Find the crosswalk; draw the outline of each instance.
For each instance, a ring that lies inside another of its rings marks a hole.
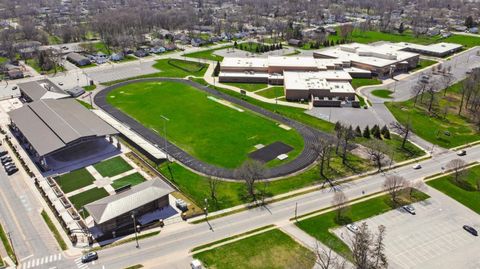
[[[22,263],[21,268],[24,269],[34,268],[39,266],[44,265],[58,261],[60,261],[62,258],[62,254],[60,253],[56,254],[46,256],[39,258],[33,258],[29,260]]]
[[[75,263],[77,267],[77,268],[82,269],[86,269],[90,268],[88,266],[88,264],[84,263],[81,262],[81,257],[78,257],[80,258],[75,259]],[[95,261],[93,261],[92,264],[93,266],[95,263]]]
[[[24,206],[27,212],[30,212],[31,210],[31,206],[27,197],[25,196],[27,195],[20,195],[19,197],[23,206]]]

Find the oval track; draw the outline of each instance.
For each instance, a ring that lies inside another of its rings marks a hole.
[[[305,125],[262,108],[251,104],[245,101],[220,92],[190,80],[169,78],[146,78],[122,82],[108,87],[99,91],[94,97],[94,101],[97,106],[127,126],[153,144],[158,145],[164,152],[165,142],[164,138],[155,132],[145,127],[140,123],[113,106],[107,103],[106,98],[109,92],[119,87],[140,82],[166,81],[183,83],[189,85],[214,96],[218,97],[262,115],[275,121],[289,126],[294,129],[303,137],[304,143],[304,149],[295,159],[285,164],[275,167],[267,169],[264,178],[272,178],[283,177],[301,170],[305,168],[314,162],[318,156],[313,146],[319,137],[331,136]],[[236,174],[234,169],[228,169],[209,164],[199,160],[167,140],[168,154],[178,161],[191,169],[203,174],[226,179],[241,180]]]

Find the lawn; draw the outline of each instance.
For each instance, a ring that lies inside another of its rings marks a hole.
[[[105,197],[109,196],[108,192],[103,188],[94,188],[78,194],[77,194],[73,196],[69,197],[70,202],[72,203],[77,210],[79,210],[85,205],[98,200]],[[85,214],[86,217],[88,211],[84,211],[81,215]]]
[[[164,135],[164,120],[159,116],[162,115],[169,119],[167,126],[167,138],[172,142],[197,158],[206,162],[228,168],[235,168],[241,165],[248,158],[248,154],[255,150],[254,146],[258,144],[268,145],[276,141],[280,141],[295,148],[289,153],[290,159],[294,158],[303,150],[303,138],[294,130],[286,130],[279,127],[277,123],[247,110],[242,112],[223,100],[215,99],[200,90],[180,82],[141,82],[120,87],[109,93],[107,100],[110,104],[120,109],[160,135]],[[178,109],[180,104],[182,109]]]
[[[89,63],[91,64],[80,66],[76,66],[81,69],[85,69],[97,66],[97,64],[93,63]]]
[[[193,76],[202,77],[207,69],[209,65],[192,61],[187,61],[175,59],[163,59],[157,61],[153,66],[161,71],[156,75],[159,77],[178,77],[182,78],[190,75]]]
[[[79,99],[74,99],[76,100],[82,105],[86,108],[88,109],[92,109],[94,108],[90,103],[83,101]]]
[[[97,86],[94,84],[95,85],[91,85],[85,86],[83,87],[85,91],[91,91],[95,90]]]
[[[7,234],[1,224],[0,225],[0,238],[4,248],[9,256],[15,264],[18,264],[17,258],[13,247],[10,243],[10,241],[7,235]],[[2,260],[0,264],[3,264],[3,260]]]
[[[362,107],[362,108],[367,105],[367,104],[364,97],[358,94],[356,94],[356,96],[359,101],[360,107]]]
[[[249,92],[253,92],[268,87],[268,84],[264,83],[224,83],[222,84],[233,86],[244,90]]]
[[[141,174],[137,173],[134,173],[132,174],[116,180],[110,185],[115,189],[117,189],[126,185],[130,185],[132,186],[137,185],[145,181],[145,179]]]
[[[64,67],[62,66],[55,66],[57,67],[49,70],[42,70],[42,68],[38,65],[38,61],[35,59],[27,59],[26,62],[26,64],[30,66],[37,72],[41,74],[52,74],[56,72],[61,72],[65,71]]]
[[[427,182],[428,185],[440,191],[454,199],[474,211],[480,214],[480,193],[477,187],[477,182],[480,178],[480,166],[476,166],[468,169],[468,173],[464,179],[463,184],[455,182],[453,175],[449,175],[433,180]]]
[[[201,175],[196,174],[176,163],[173,163],[168,166],[164,164],[158,168],[161,173],[172,181],[180,190],[197,204],[202,204],[205,198],[210,196],[210,190],[207,178]],[[258,183],[256,187],[258,191],[265,189],[266,193],[270,197],[285,193],[302,188],[322,183],[324,180],[320,177],[317,165],[305,171],[293,176],[282,179],[269,182],[265,187],[265,183]],[[243,183],[220,181],[217,187],[217,201],[209,202],[209,211],[215,211],[239,205],[245,203],[250,202],[246,196],[245,184]],[[369,162],[354,155],[348,154],[348,166],[343,165],[341,159],[336,156],[331,160],[331,168],[325,171],[326,176],[333,179],[357,174],[373,169]]]
[[[391,151],[391,158],[393,158],[394,162],[400,162],[415,158],[421,157],[427,154],[424,151],[413,144],[407,140],[405,145],[405,149],[401,148],[402,139],[399,135],[391,134],[391,139],[387,139],[379,140]],[[373,140],[376,138],[367,139],[362,137],[360,138],[356,138],[356,143],[364,144],[368,141]]]
[[[273,99],[277,97],[281,97],[284,96],[284,87],[280,86],[274,86],[276,87],[271,87],[261,91],[255,93],[258,95],[271,99]]]
[[[56,177],[55,180],[60,187],[63,191],[64,193],[68,193],[73,191],[87,186],[92,184],[95,180],[95,178],[84,168],[82,169],[76,170],[60,176]]]
[[[267,103],[258,100],[227,89],[225,89],[208,84],[205,80],[200,78],[190,79],[202,85],[207,85],[211,88],[213,88],[221,92],[243,100],[252,104],[263,108],[277,113],[291,119],[295,120],[312,127],[329,133],[332,133],[334,129],[334,124],[331,123],[312,116],[305,113],[305,109],[299,108],[290,107]]]
[[[273,269],[280,268],[303,268],[308,269],[312,268],[315,263],[315,256],[312,251],[304,247],[278,229],[274,229],[269,231],[252,236],[209,250],[194,255],[194,258],[201,260],[207,268],[224,269],[242,269],[247,268],[252,269],[269,268]]]
[[[463,82],[460,82],[449,87],[446,98],[443,95],[443,91],[436,94],[435,98],[438,101],[431,113],[427,111],[425,102],[427,102],[429,96],[423,96],[423,103],[420,96],[414,108],[414,98],[403,102],[389,103],[385,103],[390,111],[400,123],[405,124],[410,121],[413,131],[417,135],[430,142],[446,148],[450,148],[462,145],[479,140],[480,140],[480,132],[476,131],[474,123],[470,122],[466,117],[458,115],[458,107],[460,103],[461,96],[459,92]],[[444,109],[447,105],[449,108],[446,117],[444,115]]]
[[[222,62],[224,57],[219,55],[216,55],[215,52],[219,50],[232,48],[232,46],[225,46],[223,47],[222,47],[214,49],[204,50],[187,54],[185,54],[182,56],[193,58],[205,59],[208,60]]]
[[[44,210],[42,210],[41,215],[44,220],[51,231],[52,232],[54,237],[62,250],[67,250],[68,248],[67,244],[66,244],[57,228],[56,227],[48,215]]]
[[[351,259],[351,252],[348,246],[340,239],[333,234],[331,230],[346,224],[363,220],[389,211],[395,208],[388,195],[384,195],[351,205],[348,211],[344,213],[341,219],[338,219],[335,211],[332,211],[297,222],[296,225],[301,229],[327,246],[339,254],[350,259]],[[406,204],[427,199],[428,195],[419,191],[414,191],[412,200],[405,194],[402,195],[403,197],[400,204]]]
[[[409,71],[412,72],[423,69],[434,64],[438,63],[437,61],[425,59],[420,59],[418,64],[417,67]]]
[[[377,97],[383,98],[385,99],[389,99],[394,98],[390,95],[394,93],[390,90],[386,89],[377,89],[372,91],[371,94]]]
[[[382,81],[378,79],[358,78],[354,78],[351,83],[353,88],[356,89],[360,87],[372,85],[375,85],[382,84]]]
[[[120,174],[127,171],[132,170],[132,168],[122,157],[118,156],[99,163],[98,163],[93,166],[103,177],[112,177]]]

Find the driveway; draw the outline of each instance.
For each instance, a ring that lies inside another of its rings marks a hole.
[[[480,229],[480,216],[449,197],[433,189],[429,188],[427,192],[431,198],[419,203],[414,204],[417,214],[413,216],[402,209],[393,210],[381,215],[365,220],[371,230],[375,231],[377,226],[382,225],[386,226],[385,249],[390,268],[421,268],[425,269],[452,268],[480,268],[480,261],[474,258],[480,250],[480,243],[477,238],[471,235],[461,228],[465,223]],[[346,228],[341,228],[334,231],[339,237],[343,237],[345,242],[349,242],[351,234]]]

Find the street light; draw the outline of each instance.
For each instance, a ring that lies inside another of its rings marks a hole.
[[[136,248],[139,248],[139,246],[137,232],[137,228],[136,221],[134,213],[133,212],[131,216],[133,220],[133,226],[135,234],[136,246]]]
[[[166,125],[167,121],[171,121],[168,118],[162,115],[159,116],[164,120],[164,138],[165,144],[164,148],[166,156],[167,161],[169,161],[169,159],[167,147],[168,146],[167,143],[167,129]]]

